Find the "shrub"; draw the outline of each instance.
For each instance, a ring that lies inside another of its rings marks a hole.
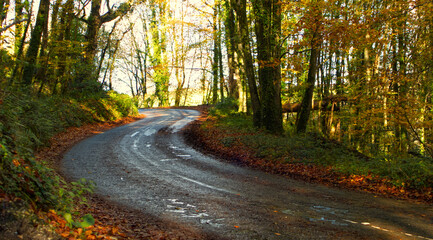
[[[17,91],[13,92],[0,91],[0,190],[22,199],[35,208],[52,208],[63,211],[69,212],[74,205],[84,199],[82,195],[91,190],[87,182],[83,181],[70,184],[66,183],[42,162],[36,160],[33,156],[33,151],[38,148],[47,144],[52,136],[70,126],[79,126],[86,123],[97,121],[114,120],[132,114],[137,114],[137,109],[133,102],[128,96],[111,92],[107,94],[96,93],[77,100],[73,99],[66,99],[59,96],[37,97]]]
[[[31,205],[34,209],[39,208],[45,210],[52,208],[66,212],[73,212],[74,202],[85,202],[84,194],[92,191],[93,186],[82,181],[74,183],[69,186],[52,170],[48,168],[42,163],[35,160],[32,156],[26,154],[22,155],[11,152],[6,145],[5,138],[0,143],[0,156],[1,160],[0,165],[1,172],[0,177],[0,190],[19,198]]]
[[[237,112],[238,108],[238,103],[236,99],[230,98],[226,98],[221,102],[217,103],[214,107],[209,110],[209,114],[213,116],[226,116],[231,115]]]
[[[128,95],[124,94],[120,94],[116,92],[112,91],[108,92],[108,94],[110,98],[110,101],[114,102],[116,106],[117,110],[120,114],[121,117],[124,117],[132,115],[137,115],[138,113],[137,105],[138,103],[132,98]]]

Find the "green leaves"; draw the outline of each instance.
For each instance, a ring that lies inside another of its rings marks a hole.
[[[63,216],[67,222],[68,226],[71,227],[73,226],[79,228],[86,228],[91,226],[95,224],[95,220],[91,214],[87,214],[80,220],[82,221],[74,221],[72,215],[69,213],[64,213]]]

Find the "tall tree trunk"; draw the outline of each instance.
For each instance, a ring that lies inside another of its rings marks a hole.
[[[296,125],[296,129],[297,133],[304,133],[306,132],[312,106],[313,97],[316,79],[316,75],[318,70],[318,59],[320,54],[320,50],[322,42],[320,34],[322,21],[322,10],[320,4],[321,0],[317,1],[311,2],[310,10],[306,13],[309,18],[313,19],[312,25],[307,29],[307,33],[309,34],[310,38],[310,47],[311,45],[309,64],[309,69],[306,83],[306,87],[301,104],[301,109],[297,117]]]
[[[77,83],[81,83],[86,81],[95,80],[96,76],[93,72],[95,66],[94,61],[97,51],[98,43],[97,38],[98,40],[98,34],[99,30],[102,25],[102,21],[100,13],[101,5],[102,0],[92,0],[91,9],[90,14],[87,20],[87,29],[85,37],[87,44],[85,48],[84,55],[84,64],[82,68],[81,72],[77,78]]]
[[[32,33],[28,49],[25,57],[27,64],[24,68],[22,82],[27,86],[31,85],[33,76],[34,76],[36,67],[37,57],[39,49],[41,43],[41,39],[44,28],[47,26],[49,5],[50,1],[48,0],[41,0],[40,3],[38,13],[36,19],[36,23]]]
[[[141,84],[141,92],[143,100],[144,103],[146,101],[147,87],[147,63],[149,51],[149,46],[148,35],[146,34],[144,41],[145,46],[143,60],[139,59],[140,63],[139,65],[140,67],[141,77],[142,75],[140,86]],[[143,27],[145,32],[147,32],[147,24],[145,23],[144,22]],[[141,51],[137,54],[141,55]],[[137,47],[136,47],[137,49],[139,48]]]
[[[218,50],[218,33],[217,22],[218,17],[217,4],[219,3],[215,3],[214,10],[212,28],[213,26],[213,51],[212,72],[213,76],[212,93],[212,104],[216,104],[218,100],[218,82],[219,78],[218,73],[219,75],[218,66],[218,62],[219,64],[218,57],[219,57]]]
[[[217,37],[218,43],[217,41],[218,53],[218,63],[219,75],[220,93],[220,97],[221,101],[224,101],[224,78],[222,58],[222,40],[221,21],[221,14],[222,16],[221,9],[221,5],[219,1],[218,0],[218,5],[216,6],[218,14],[218,32]]]
[[[24,33],[24,23],[20,23],[15,26],[14,51],[16,57],[18,55],[18,51],[22,48],[22,40]],[[24,0],[24,2],[21,1],[23,0],[15,0],[15,20],[21,20],[25,18],[24,15],[23,11],[26,3],[26,1],[28,5],[28,0]],[[27,18],[30,18],[31,14],[32,13],[27,13]]]
[[[166,51],[166,38],[165,33],[163,29],[166,25],[165,21],[166,15],[166,3],[162,2],[157,4],[157,1],[152,1],[152,8],[151,13],[153,20],[150,26],[150,31],[152,35],[152,46],[153,52],[151,58],[154,69],[154,74],[153,78],[155,83],[155,94],[159,101],[159,106],[168,106],[168,95],[169,73],[167,68]]]
[[[49,21],[48,20],[48,16],[45,18],[47,18],[44,22],[42,37],[42,40],[39,52],[40,66],[36,73],[35,80],[39,82],[40,85],[39,88],[38,94],[41,94],[44,87],[48,80],[49,80],[46,75],[48,69],[49,61],[49,57],[47,49],[48,47],[48,41],[49,37],[48,26]],[[44,7],[46,7],[45,11],[49,14],[49,4],[48,4]]]
[[[236,51],[235,47],[237,46],[237,40],[235,36],[236,27],[235,22],[234,10],[229,0],[226,0],[225,3],[225,21],[224,21],[227,39],[226,40],[227,55],[228,67],[229,71],[228,72],[228,82],[227,80],[228,88],[228,96],[236,100],[239,100],[239,91],[237,81],[239,81],[238,76],[235,78],[236,73],[237,69],[236,62]]]
[[[307,80],[307,87],[304,94],[301,105],[301,110],[298,117],[296,125],[296,129],[297,133],[302,133],[306,132],[312,106],[313,96],[315,84],[316,73],[318,68],[317,64],[319,53],[318,46],[313,46],[310,52],[310,62]]]
[[[59,31],[57,39],[57,42],[61,44],[65,44],[66,46],[70,45],[71,35],[72,23],[74,16],[74,0],[67,0],[62,9],[60,21]],[[66,65],[68,53],[65,51],[60,50],[57,54],[58,56],[57,65],[58,71],[54,74],[56,75],[54,85],[53,83],[52,90],[53,94],[57,94],[58,92],[57,86],[62,79],[61,86],[61,92],[64,93],[69,89],[70,84],[72,80],[70,75],[67,70],[67,63]]]
[[[16,59],[21,60],[24,53],[24,45],[27,33],[31,25],[31,19],[32,18],[28,17],[23,35],[21,39],[21,43],[20,43],[18,51],[16,55]],[[18,61],[15,65],[12,76],[9,80],[9,81],[8,85],[11,86],[15,80],[19,81],[21,79],[21,75],[22,65]],[[30,12],[32,9],[33,4],[30,8]]]
[[[260,90],[262,109],[262,122],[264,127],[270,132],[278,134],[283,132],[282,119],[281,90],[281,64],[280,60],[281,54],[280,38],[281,34],[281,3],[277,0],[254,0],[253,5],[256,21],[256,26],[257,46],[259,66],[259,76]]]
[[[251,48],[249,38],[249,25],[246,13],[246,0],[231,0],[237,14],[238,20],[238,27],[240,35],[240,40],[238,46],[238,48],[243,60],[243,66],[245,75],[246,75],[251,102],[251,106],[253,113],[253,122],[254,126],[258,127],[262,127],[262,112],[260,100],[258,92],[253,61],[251,52]]]

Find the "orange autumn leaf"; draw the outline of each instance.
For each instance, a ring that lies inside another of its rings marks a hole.
[[[21,165],[19,161],[20,160],[15,159],[14,158],[12,162],[17,168],[20,164]]]

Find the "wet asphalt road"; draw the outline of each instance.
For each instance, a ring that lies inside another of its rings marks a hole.
[[[369,194],[333,188],[302,182],[233,165],[198,152],[185,144],[179,131],[184,125],[198,117],[200,112],[192,110],[158,109],[143,110],[146,118],[128,125],[116,128],[85,140],[73,147],[64,157],[62,164],[63,172],[72,179],[86,178],[95,182],[97,187],[96,192],[110,200],[141,211],[145,214],[150,214],[191,226],[205,232],[211,232],[219,238],[232,239],[433,239],[433,206],[383,198]]]

